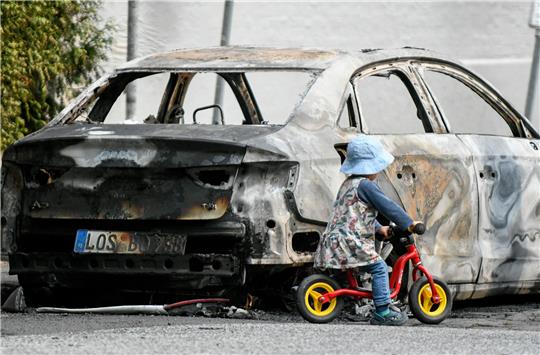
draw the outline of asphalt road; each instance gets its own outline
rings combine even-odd
[[[32,311],[25,313],[1,313],[1,354],[75,354],[102,353],[106,354],[207,353],[295,353],[383,353],[388,354],[429,353],[454,354],[458,353],[485,354],[538,354],[540,347],[540,303],[530,299],[514,304],[497,303],[487,306],[480,303],[459,305],[450,318],[436,326],[426,326],[413,319],[404,327],[381,327],[371,326],[365,322],[354,322],[342,320],[322,325],[309,324],[294,314],[258,312],[255,319],[237,319],[171,316],[141,316],[39,314]]]

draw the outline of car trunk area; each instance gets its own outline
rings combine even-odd
[[[52,139],[38,139],[17,146],[5,156],[10,160],[3,173],[12,176],[6,181],[11,185],[22,185],[18,195],[4,183],[5,199],[17,200],[11,212],[2,213],[7,219],[2,228],[13,232],[13,248],[10,254],[10,273],[18,274],[27,290],[107,288],[161,292],[219,288],[241,284],[246,243],[246,223],[231,213],[231,201],[236,178],[247,147],[238,143],[205,138],[178,139],[169,137],[121,135],[115,134],[84,137],[65,136]],[[74,252],[76,238],[81,230],[117,234],[128,233],[134,238],[156,244],[156,240],[181,241],[181,248],[122,253],[107,247],[98,252]]]

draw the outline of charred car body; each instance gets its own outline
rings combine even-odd
[[[348,141],[360,133],[375,134],[397,159],[379,180],[381,187],[417,219],[425,221],[428,232],[417,241],[429,269],[453,286],[456,298],[480,298],[490,294],[538,292],[540,283],[540,139],[529,123],[485,81],[455,62],[422,49],[368,50],[357,53],[333,51],[223,47],[162,53],[132,61],[89,87],[43,129],[17,142],[4,152],[2,170],[2,250],[9,255],[10,272],[16,275],[31,298],[44,290],[127,290],[163,293],[212,294],[246,285],[254,289],[266,287],[274,277],[279,285],[292,284],[298,272],[308,268],[338,188],[345,177],[338,170]],[[250,82],[250,73],[300,73],[308,78],[297,103],[278,124],[266,115]],[[158,90],[160,102],[151,115],[134,120],[110,120],[115,102],[123,101],[122,95],[129,83],[156,75],[166,75],[166,85]],[[229,125],[231,114],[220,106],[194,106],[192,117],[186,107],[194,78],[210,72],[223,79],[239,109],[236,114],[237,124]],[[201,124],[201,110],[217,113],[212,124]],[[454,96],[458,92],[475,98],[470,106]],[[460,106],[454,119],[452,110],[456,103]]]

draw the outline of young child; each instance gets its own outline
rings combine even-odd
[[[374,180],[379,172],[385,169],[393,162],[394,158],[391,154],[387,152],[378,140],[370,136],[362,135],[349,142],[347,150],[347,157],[341,168],[341,172],[349,175],[340,187],[336,200],[333,205],[333,213],[315,254],[314,267],[322,269],[341,269],[358,268],[362,271],[371,273],[373,298],[376,309],[370,323],[377,325],[404,325],[407,320],[406,314],[397,312],[389,308],[391,302],[387,266],[385,262],[376,252],[374,243],[375,233],[381,234],[384,238],[389,238],[389,227],[380,225],[376,219],[378,212],[382,213],[387,219],[393,222],[400,228],[410,230],[416,223],[406,214],[404,210],[382,192]]]

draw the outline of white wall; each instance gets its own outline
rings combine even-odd
[[[313,47],[349,49],[372,48],[386,48],[408,46],[424,47],[450,55],[462,61],[498,88],[521,113],[524,109],[534,42],[534,30],[528,26],[531,5],[531,1],[463,1],[323,2],[270,2],[236,1],[234,7],[230,43],[239,45]],[[138,5],[139,12],[137,51],[138,56],[179,48],[214,46],[219,45],[224,1],[209,2],[142,1]],[[104,66],[107,70],[126,60],[126,34],[127,2],[105,2],[102,14],[117,23],[118,29],[110,59]],[[537,107],[532,117],[536,127],[540,127],[540,114]]]

